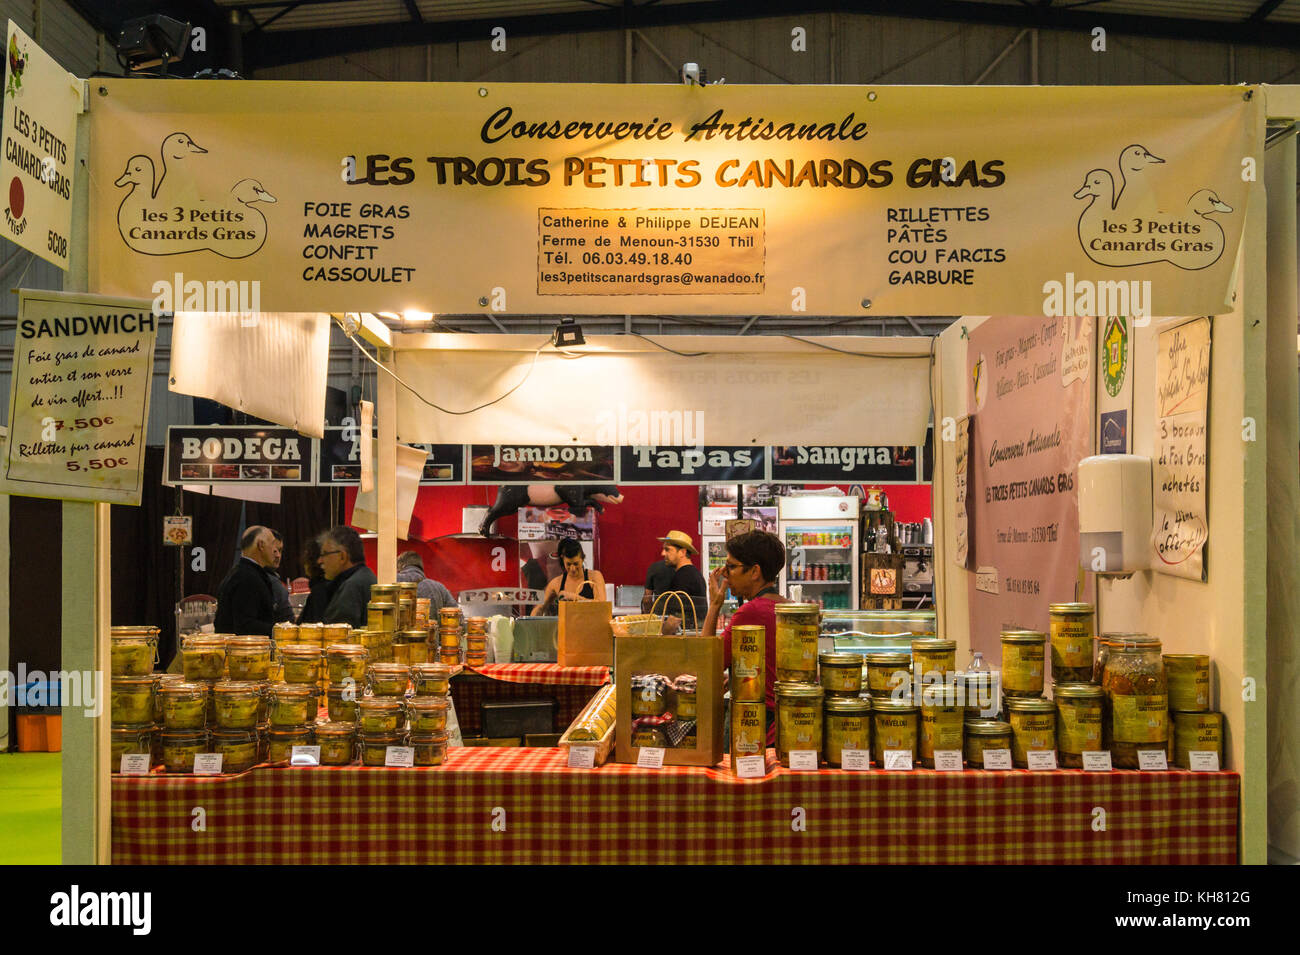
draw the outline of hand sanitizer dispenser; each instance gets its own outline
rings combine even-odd
[[[1109,454],[1086,457],[1079,462],[1077,483],[1080,539],[1080,564],[1086,570],[1105,575],[1125,576],[1148,568],[1152,519],[1152,466],[1150,458],[1134,455]]]

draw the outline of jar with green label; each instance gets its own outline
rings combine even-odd
[[[820,610],[816,604],[786,602],[775,605],[775,619],[776,680],[784,682],[815,683],[817,679],[817,651],[820,623]]]
[[[824,651],[818,654],[820,683],[827,695],[851,698],[856,698],[861,694],[864,659],[860,653]]]
[[[1046,633],[1026,630],[1003,631],[1001,636],[1002,654],[1002,687],[1004,696],[1008,698],[1041,697],[1043,693]]]
[[[1166,749],[1168,738],[1168,691],[1159,640],[1142,634],[1111,641],[1102,680],[1106,704],[1109,711],[1110,743],[1113,765],[1119,768],[1139,768],[1139,751]]]
[[[790,766],[790,752],[797,750],[811,750],[816,752],[819,759],[823,746],[823,708],[824,690],[819,684],[778,681],[774,687],[777,712],[776,745],[778,758],[782,766]]]
[[[206,680],[213,681],[223,678],[225,671],[225,649],[227,637],[232,635],[217,635],[191,635],[183,638],[181,651],[184,675],[187,681],[194,682]]]
[[[1054,686],[1053,694],[1058,713],[1057,733],[1060,764],[1063,768],[1083,768],[1083,752],[1103,750],[1103,704],[1104,692],[1100,686],[1089,683],[1066,684],[1060,682]]]
[[[117,626],[111,628],[111,642],[110,651],[112,676],[138,676],[151,674],[157,659],[157,648],[159,629],[154,627]]]
[[[137,725],[154,723],[156,680],[151,674],[141,676],[114,676],[111,681],[110,714],[112,724]]]
[[[1093,676],[1093,649],[1095,610],[1092,604],[1071,602],[1049,604],[1049,624],[1051,655],[1051,669],[1053,681],[1057,683],[1090,683]]]
[[[1051,700],[1033,697],[1007,698],[1006,703],[1007,717],[1012,729],[1012,754],[1014,766],[1028,769],[1028,752],[1049,751],[1054,753],[1057,747],[1056,734],[1056,707]]]
[[[259,722],[259,710],[261,706],[261,693],[258,683],[235,681],[223,681],[215,684],[213,688],[216,726],[224,730],[253,730]]]
[[[320,746],[320,764],[324,766],[343,766],[352,764],[356,754],[356,725],[352,722],[331,722],[317,722],[315,729],[316,745]]]
[[[182,682],[162,684],[159,691],[162,701],[163,726],[170,730],[196,730],[204,728],[207,722],[208,686],[203,683]]]
[[[274,728],[300,727],[315,721],[317,710],[316,688],[312,685],[282,683],[271,686],[268,696],[268,715],[270,724]]]
[[[273,648],[271,639],[263,636],[233,636],[226,641],[226,658],[228,672],[231,680],[238,681],[264,682],[268,680],[272,662]]]
[[[989,750],[1010,752],[1012,748],[1012,728],[1008,722],[997,720],[977,720],[966,722],[963,727],[964,739],[964,757],[968,767],[984,769],[984,753]]]
[[[242,773],[252,768],[258,761],[259,738],[256,729],[228,730],[217,729],[211,733],[212,752],[222,754],[222,772],[226,774]]]
[[[873,726],[872,757],[878,768],[885,768],[885,751],[909,751],[914,762],[918,750],[920,726],[920,707],[909,697],[895,698],[872,698],[872,720]]]
[[[167,772],[172,773],[192,773],[194,769],[194,759],[196,755],[207,752],[208,735],[205,729],[165,729],[160,732],[162,760]]]
[[[844,749],[867,751],[871,750],[871,722],[872,702],[870,697],[841,697],[828,695],[824,701],[823,759],[830,766],[839,768],[842,764],[842,754]]]

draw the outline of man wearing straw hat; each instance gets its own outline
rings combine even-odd
[[[698,629],[708,609],[708,591],[702,572],[691,562],[691,555],[699,553],[689,534],[678,530],[672,530],[665,536],[657,539],[662,545],[661,557],[673,574],[667,591],[683,592],[691,598],[691,611],[683,625],[691,629]]]

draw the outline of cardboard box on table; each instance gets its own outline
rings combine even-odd
[[[672,680],[685,673],[697,676],[697,710],[696,747],[692,749],[667,747],[664,754],[664,765],[715,766],[723,757],[723,645],[720,637],[680,636],[620,636],[615,638],[615,693],[617,712],[615,742],[615,761],[636,764],[640,747],[632,746],[632,700],[631,679],[634,674],[661,674]],[[669,691],[668,710],[675,707],[675,692]]]
[[[611,666],[614,661],[614,650],[612,624],[612,603],[605,601],[560,601],[558,617],[558,661],[561,666]]]

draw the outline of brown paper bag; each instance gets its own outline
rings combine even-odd
[[[611,666],[614,661],[613,632],[611,627],[612,615],[612,604],[605,601],[561,601],[559,605],[558,642],[558,663],[563,666],[589,666],[598,665]]]
[[[664,760],[665,765],[715,766],[723,758],[723,647],[720,637],[680,636],[628,636],[615,638],[616,761],[636,764],[640,747],[633,745],[633,693],[631,683],[633,675],[659,674],[673,682],[683,675],[696,676],[695,748],[672,746],[665,747]],[[677,693],[669,688],[664,699],[665,710],[676,713],[678,706]]]

